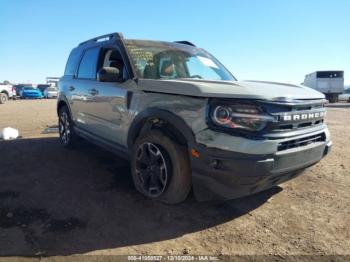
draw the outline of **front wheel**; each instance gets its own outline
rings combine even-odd
[[[75,145],[77,141],[77,137],[74,131],[73,126],[72,120],[67,106],[64,106],[60,108],[59,113],[58,125],[59,133],[59,137],[61,142],[64,147],[71,148]]]
[[[191,177],[190,166],[187,149],[172,140],[161,132],[156,130],[151,130],[139,137],[136,141],[132,149],[131,170],[134,183],[137,190],[148,198],[155,199],[168,204],[174,204],[184,201],[187,197],[191,188]]]

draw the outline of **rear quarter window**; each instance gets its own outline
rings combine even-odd
[[[72,50],[69,56],[66,66],[65,70],[64,75],[72,76],[75,75],[76,70],[79,63],[79,62],[81,55],[81,53],[82,52],[75,49],[73,50]]]

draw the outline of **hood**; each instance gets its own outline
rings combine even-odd
[[[253,81],[217,81],[195,80],[163,80],[143,79],[139,79],[139,86],[142,90],[147,91],[193,96],[204,97],[240,98],[251,99],[276,100],[277,99],[320,99],[325,98],[323,94],[315,90],[305,86],[273,82]]]

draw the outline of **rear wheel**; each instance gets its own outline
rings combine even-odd
[[[72,120],[67,106],[62,106],[59,111],[58,128],[59,126],[59,137],[61,142],[65,147],[69,148],[73,147],[76,143],[78,138],[74,131],[73,126]]]
[[[159,131],[155,130],[151,130],[138,138],[135,143],[132,150],[131,170],[134,183],[137,190],[147,197],[161,201],[165,203],[172,204],[178,203],[184,201],[187,197],[191,188],[191,178],[190,165],[186,148],[180,145]]]
[[[8,97],[6,93],[0,93],[0,104],[4,104],[8,101]]]

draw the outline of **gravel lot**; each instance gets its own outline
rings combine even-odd
[[[331,154],[297,178],[270,190],[250,197],[224,202],[196,202],[192,195],[184,204],[168,206],[145,199],[134,190],[127,163],[106,151],[84,142],[78,150],[70,151],[61,147],[55,134],[44,134],[45,127],[57,124],[56,100],[19,100],[0,105],[0,129],[8,126],[18,128],[23,139],[0,142],[0,256],[32,256],[86,254],[177,254],[245,255],[250,254],[261,255],[276,254],[281,256],[296,255],[319,255],[350,254],[350,103],[331,104],[328,109],[327,119],[334,145]]]

